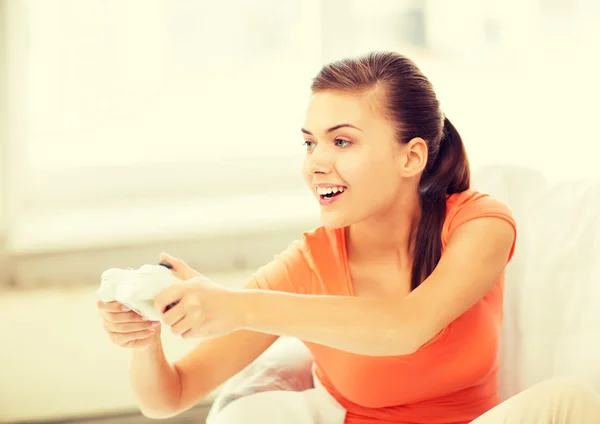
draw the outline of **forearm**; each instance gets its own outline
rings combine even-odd
[[[165,418],[177,414],[180,397],[180,379],[175,367],[166,359],[161,342],[145,350],[133,352],[130,367],[130,379],[132,387],[142,413],[149,418]]]
[[[356,354],[372,356],[393,356],[413,353],[418,347],[413,326],[406,318],[406,314],[399,313],[400,300],[367,299],[354,297],[297,295],[293,294],[256,290],[249,290],[239,294],[245,298],[241,299],[248,309],[247,320],[247,328],[253,330],[276,335],[295,337],[305,341],[324,345]]]

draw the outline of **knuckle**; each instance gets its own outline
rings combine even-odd
[[[171,259],[169,262],[173,270],[176,271],[180,269],[182,265],[182,261],[180,259],[176,258],[171,258]]]
[[[164,294],[164,290],[163,292],[159,292],[156,296],[154,300],[154,304],[157,309],[162,310],[165,305],[164,304],[164,298],[163,300]]]
[[[107,312],[114,312],[118,310],[119,306],[120,305],[116,302],[105,302],[107,303],[102,303],[101,307],[99,308]]]
[[[133,327],[131,323],[120,323],[115,326],[115,329],[120,333],[124,333],[131,332]]]
[[[193,320],[201,323],[205,320],[204,319],[203,315],[200,310],[195,310],[192,315]]]
[[[138,331],[145,330],[148,326],[147,324],[143,323],[138,323],[132,322],[134,323],[125,323],[121,325],[120,324],[120,328],[121,332],[126,333],[132,333]]]
[[[125,318],[118,314],[111,314],[108,318],[107,320],[112,323],[114,324],[118,324],[123,322]]]
[[[199,295],[196,294],[192,296],[191,295],[189,301],[190,305],[196,307],[200,306],[200,299]]]
[[[129,314],[127,315],[129,322],[141,322],[145,321],[143,317],[137,313],[132,311],[127,313]]]
[[[197,308],[199,305],[198,301],[196,296],[192,295],[189,295],[184,298],[185,302],[184,304],[186,311],[189,311]]]
[[[127,323],[141,321],[140,316],[136,312],[130,311],[129,312],[114,314],[111,320],[112,322],[121,324],[122,323]]]
[[[143,340],[148,338],[152,334],[151,330],[147,329],[143,329],[135,333],[136,335],[135,339],[138,340]]]

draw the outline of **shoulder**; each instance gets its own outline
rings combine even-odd
[[[343,268],[345,253],[343,235],[343,229],[332,230],[321,226],[302,233],[302,237],[289,244],[287,248],[279,253],[270,261],[256,271],[253,275],[253,281],[246,287],[281,291],[304,294],[314,294],[328,291],[329,289],[323,286],[325,281],[338,281],[339,270]]]
[[[290,243],[287,248],[275,256],[275,261],[284,262],[296,270],[301,267],[307,267],[311,269],[317,268],[320,262],[327,261],[342,254],[343,230],[333,230],[320,226],[308,231],[303,232],[300,238]]]
[[[510,227],[513,234],[513,238],[516,239],[517,225],[510,208],[508,205],[488,194],[470,189],[463,192],[450,195],[447,200],[447,209],[445,222],[442,231],[442,240],[443,246],[446,246],[453,234],[457,232],[457,229],[467,223],[484,218],[494,218],[502,221]],[[513,240],[513,248],[511,250],[511,257],[513,252],[515,240]]]
[[[463,192],[450,195],[447,200],[447,209],[444,229],[445,235],[450,235],[456,228],[465,223],[478,218],[497,218],[505,221],[516,229],[516,224],[510,207],[506,204],[488,194],[469,189]]]

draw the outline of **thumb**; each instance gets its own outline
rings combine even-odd
[[[160,254],[160,263],[165,265],[181,278],[185,280],[193,277],[199,274],[190,267],[183,261],[179,259],[173,257],[168,254],[164,252]]]
[[[159,255],[160,263],[161,265],[165,265],[166,267],[175,271],[181,261],[163,252]]]

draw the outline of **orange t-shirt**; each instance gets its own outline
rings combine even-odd
[[[433,340],[412,354],[392,357],[378,357],[358,355],[321,345],[305,342],[314,356],[316,374],[324,386],[347,411],[346,423],[445,424],[467,423],[499,403],[497,380],[499,331],[501,326],[504,281],[502,277],[485,297],[450,324]],[[271,262],[257,271],[249,287],[302,294],[353,296],[353,291],[349,271],[344,231],[319,228],[307,233]],[[506,220],[517,230],[509,207],[491,197],[471,190],[448,197],[446,218],[442,232],[442,246],[445,247],[454,230],[463,223],[481,217],[494,217]],[[514,250],[514,243],[509,259]]]

